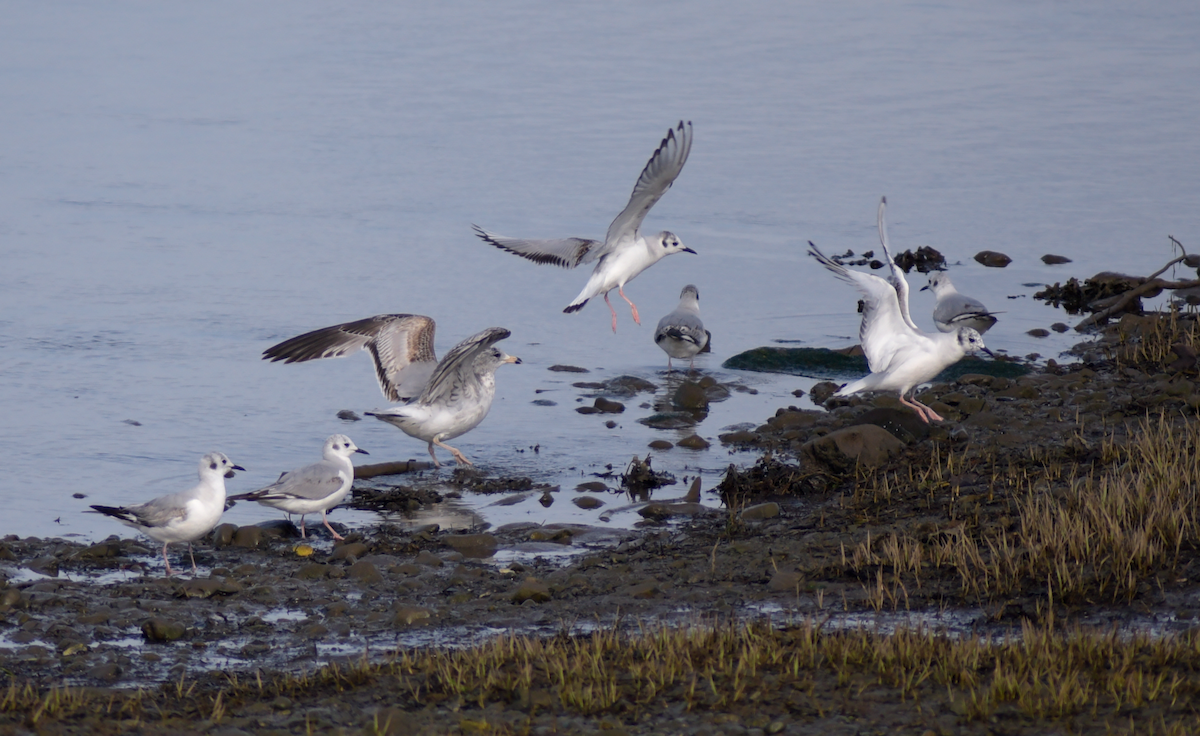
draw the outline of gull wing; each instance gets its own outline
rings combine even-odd
[[[245,500],[262,501],[291,499],[320,500],[339,490],[345,482],[344,469],[332,463],[320,462],[292,471],[286,472],[274,483],[262,489],[230,498],[230,500]]]
[[[809,254],[839,278],[855,286],[863,298],[862,321],[859,332],[862,348],[867,358],[870,370],[874,373],[885,372],[897,352],[911,343],[914,333],[904,321],[900,312],[897,290],[887,281],[875,275],[848,269],[828,258],[810,241]]]
[[[449,351],[438,365],[418,400],[419,404],[428,404],[450,396],[468,383],[478,381],[473,372],[474,360],[482,351],[490,349],[495,343],[510,336],[511,332],[506,328],[492,327],[484,330],[462,341]]]
[[[659,342],[668,335],[676,339],[687,340],[702,347],[706,342],[706,331],[700,318],[693,311],[680,308],[662,318],[657,326],[655,334],[655,343]]]
[[[434,347],[435,324],[432,319],[421,315],[403,314],[387,314],[319,329],[290,339],[269,348],[263,352],[263,359],[290,363],[344,356],[364,349],[371,353],[381,391],[388,400],[395,402],[410,399],[421,392],[437,365]]]
[[[901,316],[905,324],[913,330],[921,332],[911,318],[909,308],[909,288],[902,270],[896,265],[895,260],[890,251],[885,218],[886,198],[882,196],[878,211],[878,223],[879,235],[883,252],[891,274],[890,281],[897,294],[897,299]]]
[[[551,264],[570,269],[582,264],[595,260],[602,244],[598,241],[580,238],[550,239],[539,240],[510,238],[487,231],[476,225],[472,225],[476,235],[484,241],[501,249],[540,264]]]
[[[676,128],[670,129],[639,176],[627,205],[609,226],[605,239],[604,252],[611,252],[619,242],[636,237],[639,229],[647,213],[671,186],[681,171],[690,153],[693,137],[691,122],[680,121]]]

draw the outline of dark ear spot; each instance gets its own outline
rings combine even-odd
[[[210,465],[210,469],[215,470],[219,467],[218,466],[216,463],[211,463]]]

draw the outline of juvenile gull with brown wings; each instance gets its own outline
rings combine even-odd
[[[670,129],[642,171],[626,206],[610,225],[603,242],[581,238],[537,240],[510,238],[473,226],[477,235],[487,243],[538,263],[547,263],[569,268],[596,261],[596,266],[582,291],[563,311],[567,313],[578,311],[593,297],[602,294],[612,313],[612,329],[616,331],[617,318],[607,293],[615,287],[630,306],[634,322],[641,324],[637,306],[623,293],[623,286],[647,268],[667,256],[681,252],[696,253],[691,248],[685,247],[674,233],[663,231],[645,238],[639,230],[647,213],[671,186],[686,162],[692,143],[692,123],[681,121],[676,128]]]

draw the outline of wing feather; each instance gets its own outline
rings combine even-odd
[[[680,121],[676,128],[670,129],[640,174],[627,205],[609,226],[605,239],[605,252],[610,251],[622,240],[635,237],[647,213],[671,186],[681,171],[689,156],[693,138],[692,123]]]

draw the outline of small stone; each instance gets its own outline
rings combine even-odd
[[[597,397],[594,402],[594,407],[599,411],[605,413],[622,413],[626,410],[624,404],[601,397]]]
[[[839,469],[849,469],[857,463],[868,466],[880,465],[890,456],[904,447],[904,443],[883,428],[869,424],[840,429],[806,443],[801,448],[801,452],[812,459]]]
[[[490,534],[480,533],[476,534],[447,535],[442,539],[446,544],[465,557],[485,558],[494,555],[498,547],[498,541],[496,537]]]
[[[1058,333],[1064,333],[1068,331],[1070,327],[1064,323],[1060,322],[1056,322],[1051,325],[1051,329]]]
[[[596,481],[591,481],[578,484],[575,490],[579,492],[600,492],[607,491],[608,489],[607,485],[602,482]]]
[[[804,579],[801,573],[794,571],[779,570],[774,573],[768,585],[769,589],[776,592],[788,592],[795,593],[798,586],[802,583]]]
[[[1003,268],[1010,264],[1012,259],[1006,255],[1002,253],[984,250],[975,255],[974,259],[978,262],[986,267],[999,268]]]
[[[1036,328],[1029,330],[1025,333],[1033,337],[1042,338],[1049,336],[1050,332],[1043,328]]]
[[[295,573],[295,577],[304,580],[312,580],[326,578],[329,572],[329,566],[325,564],[314,563],[302,567]]]
[[[118,680],[123,673],[121,666],[115,663],[107,663],[96,666],[90,669],[87,674],[88,678],[94,680],[106,683],[112,683]]]
[[[760,439],[760,435],[754,432],[746,430],[739,430],[732,432],[718,435],[718,439],[724,444],[731,444],[735,445],[744,444],[752,444],[757,443]]]
[[[1058,265],[1072,262],[1072,259],[1059,255],[1047,254],[1040,257],[1044,264],[1051,265]]]
[[[368,551],[368,546],[360,542],[349,542],[338,545],[331,554],[330,559],[334,560],[357,559],[365,555]]]
[[[539,499],[539,503],[544,507],[550,507],[554,502],[554,498],[551,492],[547,490],[548,491],[543,492]]]
[[[360,421],[361,417],[352,410],[345,409],[337,412],[337,418],[343,421],[352,422]]]
[[[369,585],[377,584],[383,582],[383,577],[376,566],[372,562],[365,560],[360,560],[350,565],[347,571],[350,576],[359,580]]]
[[[431,617],[431,613],[430,609],[418,606],[401,604],[397,606],[393,619],[393,625],[398,626],[409,626],[420,623],[420,624],[427,623]]]
[[[119,555],[121,551],[121,547],[119,542],[109,541],[104,541],[90,546],[76,553],[77,557],[83,559],[101,559],[115,557]]]
[[[685,381],[679,385],[672,397],[672,403],[676,408],[693,411],[702,410],[707,410],[709,406],[709,400],[703,387],[698,383],[690,381]]]
[[[591,495],[575,497],[572,501],[577,507],[587,510],[599,508],[605,504],[603,500]]]
[[[520,604],[528,600],[531,600],[537,603],[543,603],[551,600],[551,594],[549,588],[535,578],[530,577],[524,580],[513,593],[512,597],[513,603]]]
[[[237,528],[234,533],[231,542],[232,546],[243,548],[257,548],[263,545],[264,542],[262,529],[256,526],[245,526]]]
[[[150,642],[165,642],[178,640],[184,636],[186,629],[183,624],[159,617],[154,617],[144,622],[141,628],[144,636]]]
[[[780,513],[780,508],[778,503],[772,502],[768,502],[747,507],[740,513],[740,518],[747,521],[757,521],[777,517]]]
[[[616,427],[617,426],[617,422],[613,420],[609,420],[605,422],[605,427],[611,429]]]
[[[672,449],[675,445],[667,440],[657,439],[650,442],[648,446],[653,449],[663,451]]]
[[[214,546],[218,547],[222,547],[231,545],[235,533],[238,527],[230,523],[224,523],[219,525],[213,530],[212,535]]]
[[[25,567],[33,572],[52,577],[57,577],[59,572],[59,564],[57,558],[50,556],[42,556],[31,560],[26,563]]]
[[[319,623],[312,623],[302,628],[299,633],[302,638],[309,639],[316,639],[324,637],[329,631],[327,627]]]
[[[549,371],[557,372],[586,373],[590,372],[589,370],[581,367],[566,365],[561,365],[557,364],[549,367]]]
[[[429,550],[421,550],[415,558],[414,562],[419,565],[436,568],[444,566],[444,561]]]
[[[661,592],[658,582],[653,580],[635,584],[626,589],[626,594],[633,598],[646,599],[657,597]]]
[[[701,450],[706,449],[710,447],[710,443],[696,434],[693,434],[678,441],[678,446],[690,449]]]

